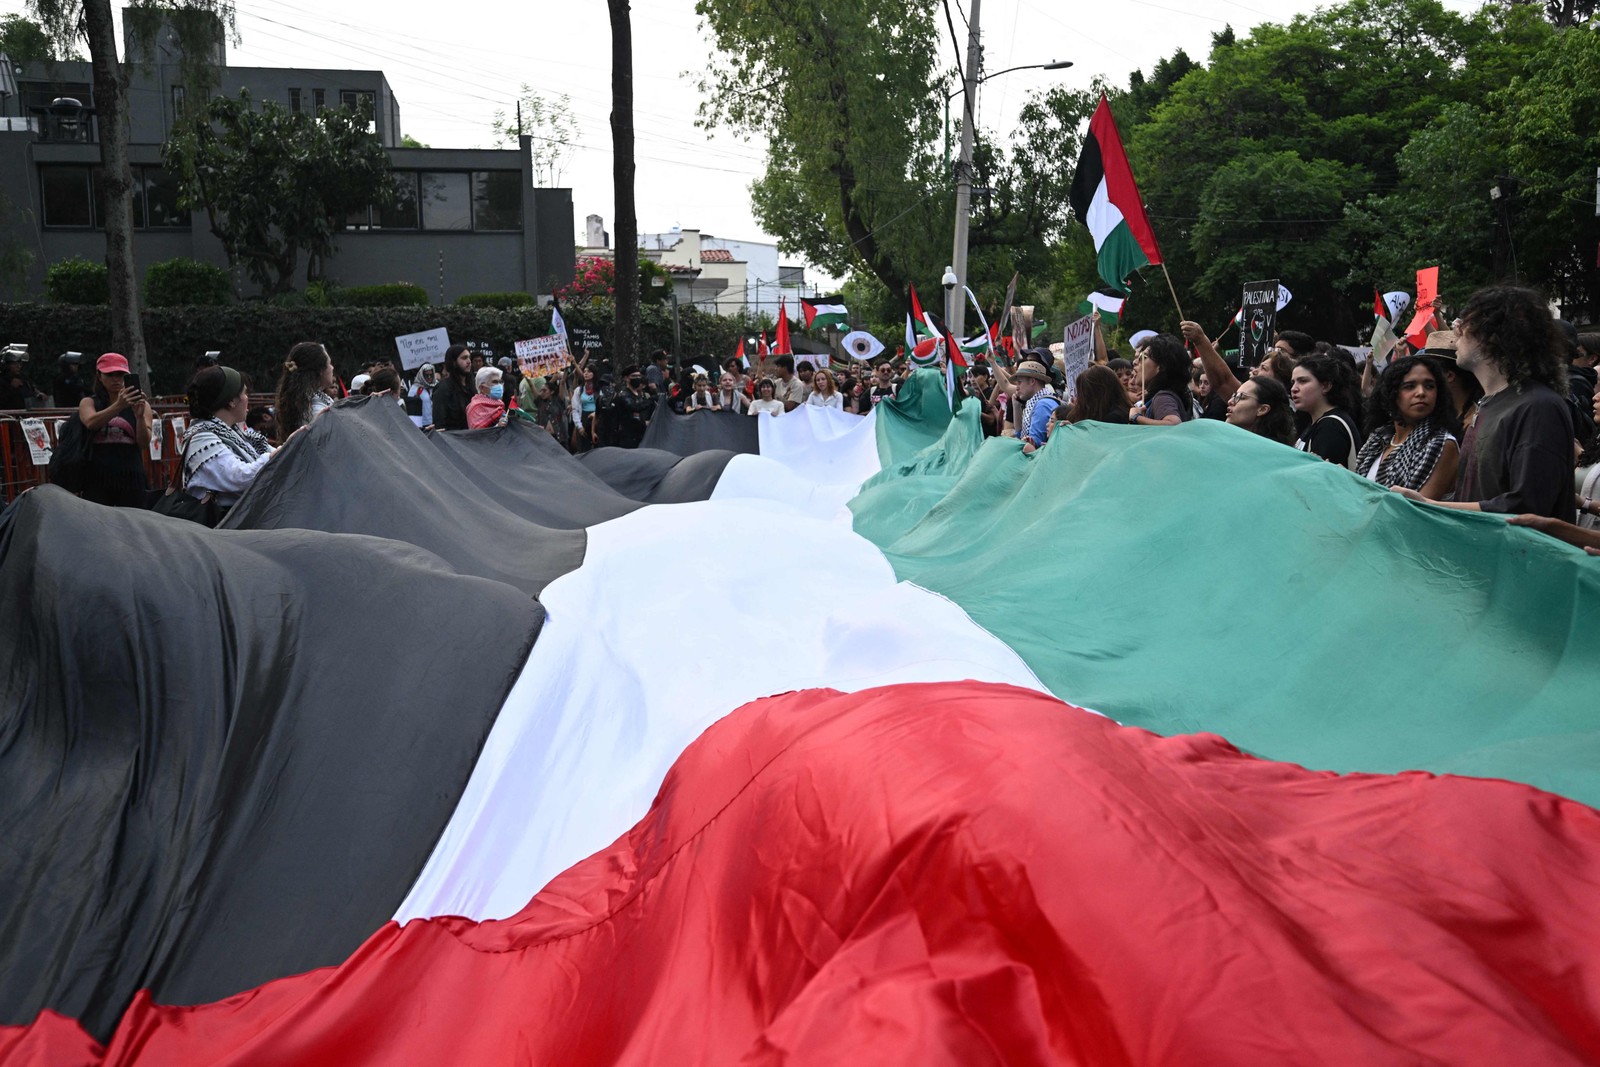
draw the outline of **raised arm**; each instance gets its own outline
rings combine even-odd
[[[1219,354],[1203,328],[1195,322],[1185,321],[1179,324],[1184,337],[1193,346],[1212,385],[1212,393],[1225,402],[1242,384]]]

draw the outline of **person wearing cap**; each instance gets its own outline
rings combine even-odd
[[[81,353],[69,351],[58,357],[58,371],[53,383],[52,398],[56,407],[63,408],[77,407],[90,392],[80,372],[82,357]]]
[[[504,397],[503,375],[498,367],[487,365],[478,371],[475,377],[476,394],[469,403],[467,409],[467,423],[469,429],[481,429],[505,424],[507,413]]]
[[[1470,428],[1477,415],[1477,401],[1483,396],[1483,389],[1474,376],[1461,369],[1457,363],[1457,335],[1452,329],[1429,332],[1424,348],[1416,354],[1431,358],[1439,365],[1445,376],[1454,409],[1463,429]],[[1398,347],[1391,357],[1391,363],[1405,357]]]
[[[637,448],[642,441],[655,406],[655,399],[645,388],[645,375],[641,368],[634,366],[627,369],[623,381],[623,388],[616,390],[609,407],[614,420],[612,424],[616,445],[627,448]]]
[[[1023,443],[1023,453],[1031,453],[1045,442],[1053,415],[1060,401],[1050,382],[1049,372],[1044,364],[1030,352],[1030,357],[1020,362],[1011,375],[1014,380],[1017,400],[1024,405],[1020,424],[1014,433]]]
[[[1437,506],[1466,510],[1542,516],[1570,523],[1575,520],[1573,426],[1566,399],[1567,377],[1558,331],[1543,299],[1534,291],[1514,286],[1493,286],[1479,290],[1467,301],[1456,324],[1456,362],[1460,369],[1475,376],[1484,391],[1475,421],[1465,433],[1454,500],[1436,502]],[[1395,490],[1414,500],[1426,500],[1419,492],[1396,485]]]
[[[129,365],[125,357],[117,353],[105,353],[96,362],[96,381],[92,393],[78,404],[78,416],[93,447],[85,473],[82,494],[85,499],[110,506],[125,507],[144,507],[147,485],[144,462],[153,433],[153,410],[142,392],[128,384]]]
[[[235,368],[218,365],[197,371],[187,387],[188,411],[193,421],[185,434],[182,459],[182,489],[197,499],[212,497],[220,508],[232,507],[276,452],[264,435],[244,424],[249,407],[249,381]]]

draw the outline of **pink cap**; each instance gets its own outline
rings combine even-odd
[[[123,355],[113,352],[104,354],[96,361],[96,370],[105,373],[129,373],[129,363]]]

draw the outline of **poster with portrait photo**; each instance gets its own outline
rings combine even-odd
[[[1277,312],[1279,305],[1280,286],[1277,278],[1245,283],[1241,304],[1240,331],[1240,365],[1246,367],[1256,367],[1264,360],[1274,338]]]

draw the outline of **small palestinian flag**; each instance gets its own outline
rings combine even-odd
[[[1077,218],[1089,228],[1097,252],[1099,276],[1114,290],[1127,293],[1127,277],[1144,266],[1163,263],[1156,237],[1147,217],[1108,102],[1104,94],[1092,118],[1068,198]]]
[[[1087,316],[1099,311],[1102,323],[1112,328],[1117,326],[1126,301],[1125,297],[1098,290],[1091,293],[1079,306],[1079,316]]]
[[[848,311],[841,295],[834,294],[811,301],[802,298],[801,307],[806,329],[824,328],[830,326],[841,326],[848,323]]]

